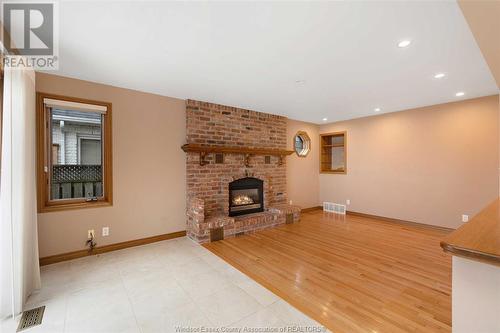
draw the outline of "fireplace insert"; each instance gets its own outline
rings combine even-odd
[[[229,216],[235,216],[264,211],[263,190],[263,181],[259,179],[251,177],[247,177],[245,178],[239,179],[229,183]]]

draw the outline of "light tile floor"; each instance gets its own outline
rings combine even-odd
[[[144,332],[189,332],[178,328],[190,329],[194,332],[201,331],[201,327],[210,328],[233,327],[242,329],[246,327],[257,328],[274,328],[277,333],[280,328],[289,326],[288,331],[294,331],[292,326],[308,327],[308,332],[318,332],[323,327],[206,249],[186,238],[170,240],[42,267],[42,289],[28,299],[27,310],[44,304],[46,308],[42,325],[30,329],[25,332]],[[19,318],[2,322],[1,332],[15,332]]]

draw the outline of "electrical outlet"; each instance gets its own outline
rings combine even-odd
[[[462,215],[462,222],[468,222],[469,220],[469,215]]]
[[[347,199],[346,201],[346,205],[350,205],[350,199]]]
[[[104,237],[109,236],[109,227],[103,227],[102,230],[102,236]]]
[[[290,199],[289,204],[292,205],[293,203],[292,199],[291,201]]]
[[[88,231],[87,239],[91,239],[91,238],[95,237],[95,234],[93,229],[89,230]]]

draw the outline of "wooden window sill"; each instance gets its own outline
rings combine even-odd
[[[320,171],[320,174],[347,174],[347,172],[345,171],[330,171],[326,170],[324,171]]]
[[[90,202],[80,202],[82,201],[72,203],[58,204],[51,204],[40,207],[39,212],[40,213],[55,212],[68,210],[83,209],[91,208],[110,207],[114,205],[111,201],[101,200],[100,201]]]

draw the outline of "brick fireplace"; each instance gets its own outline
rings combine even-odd
[[[186,104],[186,132],[187,146],[206,147],[217,147],[213,153],[196,152],[183,148],[186,152],[187,206],[187,233],[190,238],[198,242],[208,242],[217,231],[219,237],[227,237],[255,231],[286,223],[297,222],[300,218],[300,207],[287,205],[286,182],[286,156],[274,152],[286,151],[286,117],[198,101],[188,100]],[[241,153],[237,148],[250,149],[251,153]],[[259,181],[262,195],[259,197]],[[231,183],[234,191],[230,194]]]

